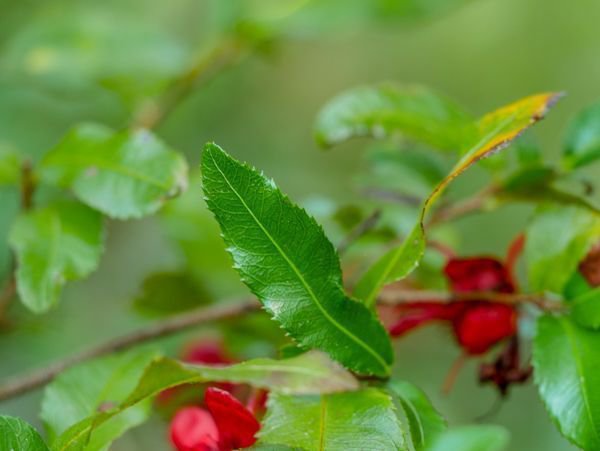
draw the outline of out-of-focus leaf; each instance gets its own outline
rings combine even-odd
[[[156,212],[166,200],[177,195],[187,187],[187,165],[183,157],[170,149],[150,132],[146,130],[126,131],[115,133],[100,125],[86,124],[77,127],[68,133],[59,144],[48,153],[42,161],[40,167],[42,178],[48,182],[71,188],[75,194],[81,201],[111,217],[122,219],[144,216]]]
[[[442,416],[437,412],[423,391],[412,384],[405,381],[397,380],[393,380],[388,383],[387,387],[392,394],[397,397],[408,421],[412,445],[416,451],[424,451],[430,447],[436,440],[438,436],[446,430],[446,423]]]
[[[137,351],[108,357],[88,362],[74,367],[62,373],[45,389],[42,404],[41,417],[46,427],[49,437],[52,442],[72,425],[100,411],[108,410],[121,403],[135,387],[146,367],[157,354],[152,351]],[[103,450],[113,441],[128,430],[144,422],[150,416],[151,406],[149,402],[142,402],[111,418],[96,429],[88,444],[83,448],[87,451]]]
[[[403,436],[393,404],[389,396],[383,391],[373,388],[367,388],[359,391],[329,395],[309,396],[269,395],[267,411],[259,437],[259,443],[298,446],[307,450],[345,451],[350,449],[382,451],[407,449],[403,441]]]
[[[526,232],[527,238],[525,248],[530,289],[537,292],[546,290],[561,294],[565,285],[590,247],[600,235],[600,216],[582,208],[573,206],[547,205],[537,211]]]
[[[37,82],[46,82],[52,86],[59,85],[75,86],[89,84],[101,84],[113,87],[117,85],[127,97],[135,98],[156,93],[165,83],[185,70],[189,59],[188,51],[182,44],[154,24],[147,23],[139,13],[132,17],[124,9],[93,7],[75,4],[67,8],[44,9],[36,18],[33,12],[26,25],[13,35],[5,47],[3,61],[6,72],[19,77],[35,77]]]
[[[90,274],[97,267],[103,249],[104,229],[102,218],[98,212],[76,202],[61,202],[20,215],[13,225],[10,233],[9,242],[15,253],[18,265],[16,274],[17,288],[21,301],[31,310],[36,313],[45,312],[57,302],[62,286],[69,280],[80,279]]]
[[[355,289],[355,295],[364,301],[366,305],[372,306],[379,291],[383,285],[405,277],[416,267],[425,250],[425,239],[424,220],[429,210],[450,183],[455,178],[477,161],[503,149],[508,145],[525,130],[536,122],[543,118],[549,107],[560,97],[556,94],[551,93],[535,95],[528,97],[506,106],[486,115],[477,122],[477,137],[472,139],[466,147],[462,157],[449,173],[436,187],[424,203],[418,221],[413,230],[400,246],[392,249],[376,262],[362,277],[358,282]]]
[[[72,451],[85,449],[85,445],[90,439],[90,435],[94,439],[95,431],[112,418],[118,415],[127,413],[130,408],[166,389],[185,384],[215,381],[238,383],[245,383],[269,390],[273,393],[298,394],[330,393],[358,389],[358,382],[352,375],[320,353],[316,352],[309,352],[293,358],[283,360],[257,359],[234,365],[221,367],[183,364],[174,360],[166,358],[155,359],[145,370],[136,387],[119,406],[95,414],[73,425],[54,442],[53,451]]]
[[[592,163],[600,158],[600,102],[584,110],[578,114],[570,124],[565,137],[563,161],[568,168],[573,169]]]
[[[273,182],[251,168],[236,161],[215,144],[207,144],[202,156],[203,182],[208,205],[222,228],[224,238],[242,279],[262,302],[271,314],[303,348],[319,348],[350,369],[365,374],[388,376],[393,357],[389,336],[374,314],[359,303],[347,297],[343,290],[340,265],[335,250],[324,234],[322,228],[303,210],[293,204],[278,190]]]
[[[505,449],[509,441],[509,435],[506,429],[498,426],[486,425],[479,425],[477,426],[465,426],[449,429],[441,434],[432,446],[426,449],[429,451],[448,451],[452,450],[469,451],[500,451]]]
[[[381,138],[399,133],[416,140],[421,141],[441,149],[458,151],[464,142],[472,136],[475,128],[472,118],[455,104],[425,88],[420,86],[402,87],[391,84],[383,84],[376,86],[366,86],[353,89],[338,96],[325,106],[317,118],[316,129],[316,138],[321,145],[329,147],[353,137],[362,136],[370,136]]]
[[[21,159],[19,155],[16,151],[0,146],[0,187],[7,185],[15,185],[18,183],[20,176]]]
[[[571,314],[574,320],[581,326],[597,330],[600,329],[600,288],[596,288],[582,294],[571,301]]]
[[[24,421],[18,418],[7,416],[0,416],[0,450],[11,451],[48,451],[49,449],[37,431],[30,425]]]
[[[600,359],[598,351],[600,347],[600,336],[598,332],[578,327],[566,317],[555,317],[547,315],[538,319],[536,336],[534,340],[533,353],[534,379],[542,399],[552,419],[565,437],[581,448],[587,450],[600,449],[600,374],[598,370]]]
[[[211,301],[210,295],[191,279],[187,274],[179,272],[164,272],[151,275],[145,279],[142,285],[140,294],[134,299],[134,308],[142,314],[150,316],[162,316],[187,311],[208,303]]]

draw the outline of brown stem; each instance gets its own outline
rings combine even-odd
[[[444,302],[461,301],[485,301],[512,304],[516,304],[527,303],[532,304],[545,311],[560,311],[564,310],[564,306],[557,302],[549,300],[540,295],[531,294],[486,292],[453,293],[441,291],[417,290],[402,290],[392,287],[383,289],[379,297],[378,302],[384,304],[393,305],[405,302],[436,301]]]
[[[441,208],[433,214],[427,225],[430,226],[447,222],[467,215],[473,213],[482,209],[489,198],[495,194],[499,189],[499,187],[493,184],[483,189],[472,196],[459,202],[450,205],[444,208]]]
[[[260,304],[254,299],[249,299],[242,302],[238,302],[233,304],[212,306],[185,313],[160,321],[121,337],[112,339],[93,348],[88,349],[72,355],[45,367],[7,381],[0,386],[0,401],[15,397],[47,384],[57,375],[67,368],[84,361],[127,349],[138,344],[177,333],[198,325],[218,320],[234,318],[258,310]]]
[[[376,210],[363,221],[360,223],[341,241],[337,247],[337,251],[339,255],[344,254],[350,245],[351,245],[360,238],[376,226],[377,223],[381,217],[382,213],[380,209]]]
[[[442,387],[442,392],[444,395],[448,395],[452,389],[455,384],[457,378],[460,371],[466,362],[468,357],[467,355],[463,353],[458,356],[452,365],[449,371],[444,380]]]

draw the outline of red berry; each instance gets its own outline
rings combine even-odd
[[[486,302],[470,302],[468,307],[453,321],[454,333],[460,345],[464,348],[467,353],[474,355],[485,353],[495,344],[504,339],[512,336],[516,333],[517,321],[517,315],[515,309],[511,306],[506,304]]]
[[[170,438],[173,444],[178,451],[219,451],[218,443],[219,434],[215,423],[210,413],[205,410],[198,407],[187,407],[178,411],[172,420],[170,426]]]
[[[444,269],[452,291],[459,293],[491,291],[507,293],[514,293],[514,287],[510,275],[502,262],[494,258],[488,257],[479,257],[475,258],[449,259]]]

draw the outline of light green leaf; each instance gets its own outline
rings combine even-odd
[[[581,448],[587,450],[600,449],[600,374],[597,370],[600,366],[600,333],[579,327],[565,317],[555,317],[547,315],[539,318],[537,324],[537,330],[533,345],[534,379],[542,399],[552,419],[565,437]]]
[[[410,433],[413,447],[417,451],[425,451],[446,429],[446,423],[442,416],[437,412],[428,399],[424,392],[412,384],[405,381],[395,380],[391,380],[387,386],[388,390],[399,400],[409,424]]]
[[[7,185],[15,185],[19,182],[21,161],[19,154],[17,152],[5,147],[0,146],[0,187]]]
[[[528,227],[526,233],[525,255],[527,263],[530,290],[538,292],[546,290],[561,294],[564,287],[582,259],[592,245],[600,235],[600,216],[586,209],[574,206],[546,205],[539,208]]]
[[[333,247],[318,224],[303,210],[293,204],[278,190],[273,182],[251,168],[236,161],[214,144],[207,144],[202,156],[203,181],[208,205],[219,223],[235,265],[242,278],[271,314],[303,348],[315,348],[325,351],[334,359],[356,372],[381,376],[389,375],[393,356],[389,337],[375,315],[359,303],[347,297],[343,290],[339,260]]]
[[[41,417],[45,424],[49,436],[52,442],[72,425],[100,411],[110,409],[122,402],[135,387],[145,368],[156,355],[154,351],[136,351],[138,352],[115,355],[81,364],[62,373],[45,389],[42,404]],[[122,413],[113,417],[98,427],[84,449],[90,451],[106,449],[109,444],[128,430],[144,422],[150,415],[150,402],[141,402]]]
[[[38,313],[44,312],[56,304],[62,287],[66,281],[83,278],[96,269],[103,249],[104,229],[101,215],[88,207],[74,202],[61,202],[20,215],[13,225],[10,233],[9,242],[15,253],[18,265],[16,275],[18,292],[22,302],[32,311]]]
[[[316,352],[309,352],[293,358],[283,360],[261,359],[250,360],[236,365],[215,367],[209,366],[184,364],[168,358],[156,358],[145,370],[136,387],[119,406],[93,415],[73,425],[53,443],[53,451],[68,451],[83,450],[90,437],[94,440],[96,430],[116,415],[127,414],[128,409],[168,388],[184,384],[218,381],[237,383],[245,383],[261,388],[269,389],[273,393],[299,394],[330,393],[358,389],[358,382],[352,375],[320,353]]]
[[[425,247],[425,237],[424,222],[427,214],[436,201],[454,179],[476,162],[506,147],[526,129],[544,117],[549,107],[555,103],[560,95],[553,93],[548,93],[528,97],[503,107],[484,116],[477,122],[477,131],[475,137],[469,139],[464,147],[463,155],[450,172],[436,187],[423,204],[418,221],[412,231],[401,245],[392,249],[376,262],[362,277],[357,283],[355,294],[364,301],[367,306],[373,307],[377,295],[382,286],[400,279],[409,274],[417,265],[423,254]]]
[[[563,160],[566,166],[571,169],[577,168],[592,163],[600,158],[600,102],[592,106],[585,109],[578,114],[570,124],[565,137]]]
[[[40,171],[42,178],[47,182],[70,188],[81,201],[111,217],[120,219],[135,218],[156,212],[166,200],[177,195],[187,187],[187,164],[183,158],[164,144],[150,132],[146,130],[126,131],[115,133],[103,126],[87,124],[77,127],[68,133],[58,145],[49,152],[41,162]]]
[[[270,395],[267,406],[267,412],[259,437],[259,443],[298,446],[306,450],[323,450],[332,451],[363,450],[375,451],[406,450],[401,429],[391,398],[384,392],[374,388],[366,388],[359,391],[329,395],[311,396]]]
[[[211,299],[210,295],[201,287],[190,278],[187,274],[179,272],[163,272],[153,274],[144,280],[139,294],[134,300],[134,308],[141,314],[149,316],[163,316],[190,310],[209,303]]]
[[[594,330],[600,329],[600,288],[596,288],[580,295],[571,301],[571,314],[574,320],[580,325],[587,328],[596,329]]]
[[[316,129],[316,139],[322,146],[332,146],[353,137],[362,136],[370,136],[382,138],[399,133],[441,149],[458,151],[463,143],[474,131],[474,122],[471,117],[451,101],[421,86],[411,86],[403,87],[388,83],[378,85],[355,88],[338,96],[325,106],[317,118]]]
[[[18,418],[7,416],[0,416],[0,450],[7,451],[48,451],[48,448],[41,437],[35,429],[24,421]]]
[[[441,434],[432,446],[426,449],[429,451],[448,451],[452,450],[469,451],[500,451],[506,448],[509,440],[509,433],[503,428],[498,426],[486,425],[479,425],[477,426],[464,426],[450,429]]]

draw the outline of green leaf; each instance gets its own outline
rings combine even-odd
[[[373,388],[366,388],[360,391],[318,396],[308,396],[270,395],[267,406],[267,412],[259,437],[259,443],[298,446],[307,450],[347,451],[351,449],[377,451],[402,450],[407,449],[403,441],[403,436],[393,404],[389,396],[383,391]]]
[[[533,345],[534,380],[537,386],[541,397],[552,419],[565,437],[581,448],[588,450],[600,449],[600,374],[597,370],[600,366],[600,333],[578,327],[566,317],[555,317],[547,315],[539,318],[537,324],[537,331]]]
[[[95,438],[96,430],[112,418],[123,413],[127,414],[128,409],[166,389],[184,384],[218,381],[237,383],[245,383],[269,390],[273,393],[298,394],[330,393],[358,389],[358,383],[352,375],[320,353],[316,352],[309,352],[293,358],[283,360],[263,359],[256,359],[229,366],[214,367],[210,366],[184,364],[168,358],[157,358],[146,368],[137,385],[118,407],[97,413],[73,425],[54,442],[53,451],[72,451],[84,449],[90,437]]]
[[[592,245],[600,235],[600,217],[586,209],[574,206],[546,205],[538,209],[526,232],[525,256],[527,263],[530,290],[538,292],[547,290],[557,293],[562,293],[564,287],[582,259]]]
[[[18,217],[12,227],[8,241],[15,252],[18,265],[16,275],[18,292],[22,302],[31,310],[36,313],[44,312],[56,304],[62,287],[66,281],[83,278],[96,269],[103,249],[104,229],[101,215],[88,207],[75,202],[62,202],[28,212]]]
[[[571,169],[577,168],[592,163],[600,158],[600,103],[597,103],[579,113],[570,124],[565,137],[564,146],[563,160],[566,166]]]
[[[77,127],[68,133],[58,145],[49,152],[41,162],[40,169],[42,178],[47,182],[70,188],[81,201],[111,217],[120,219],[135,218],[154,213],[163,205],[166,200],[177,195],[187,187],[187,165],[184,159],[174,151],[170,149],[150,132],[146,130],[125,131],[114,133],[109,129],[99,125],[87,124]]]
[[[571,301],[571,315],[576,322],[581,326],[597,330],[600,329],[600,288],[596,288],[580,295]]]
[[[139,313],[149,316],[163,316],[190,310],[209,303],[211,299],[210,295],[201,287],[191,279],[188,274],[179,272],[162,272],[153,274],[146,278],[142,284],[141,291],[134,301],[134,307]]]
[[[474,130],[473,119],[459,107],[447,99],[421,86],[402,87],[389,83],[355,88],[338,96],[326,105],[318,116],[316,126],[316,139],[322,145],[328,147],[357,136],[369,136],[381,138],[399,133],[441,149],[458,151],[464,141]]]
[[[7,451],[48,451],[48,448],[39,434],[34,428],[24,421],[18,418],[7,416],[0,416],[0,450]]]
[[[548,109],[559,99],[559,94],[549,93],[531,96],[506,106],[486,115],[478,121],[476,136],[468,141],[462,156],[450,172],[436,187],[423,204],[418,221],[412,231],[401,245],[392,249],[381,258],[359,279],[355,291],[355,295],[364,301],[367,306],[373,306],[377,295],[382,286],[400,279],[409,274],[418,264],[424,252],[425,246],[425,238],[424,222],[427,214],[436,201],[454,179],[476,162],[506,147],[525,130],[536,122],[543,118]]]
[[[437,412],[428,399],[424,392],[412,384],[405,381],[395,380],[391,380],[387,385],[388,390],[398,399],[408,421],[412,443],[415,451],[425,451],[446,429],[446,422],[441,415]]]
[[[509,433],[503,428],[498,426],[486,425],[479,425],[477,426],[464,426],[450,429],[441,434],[432,446],[426,449],[429,451],[448,451],[452,450],[469,451],[500,451],[506,448],[509,440]]]
[[[272,315],[303,348],[319,348],[347,367],[359,373],[389,376],[393,355],[388,335],[373,313],[344,294],[340,266],[336,252],[319,225],[303,210],[293,204],[278,190],[273,182],[251,168],[236,161],[215,144],[207,144],[202,156],[203,181],[208,205],[219,223],[235,265],[244,281]]]
[[[20,176],[21,159],[18,153],[10,149],[11,148],[0,147],[0,187],[7,185],[15,185],[19,182]]]
[[[88,362],[74,367],[62,373],[45,389],[42,404],[41,417],[45,424],[49,437],[53,441],[72,425],[100,411],[109,409],[121,403],[135,387],[145,368],[156,355],[154,351],[139,351],[116,355]],[[128,430],[144,422],[149,417],[151,410],[149,401],[137,404],[121,414],[113,417],[98,427],[84,449],[88,451],[105,449],[109,444]]]

